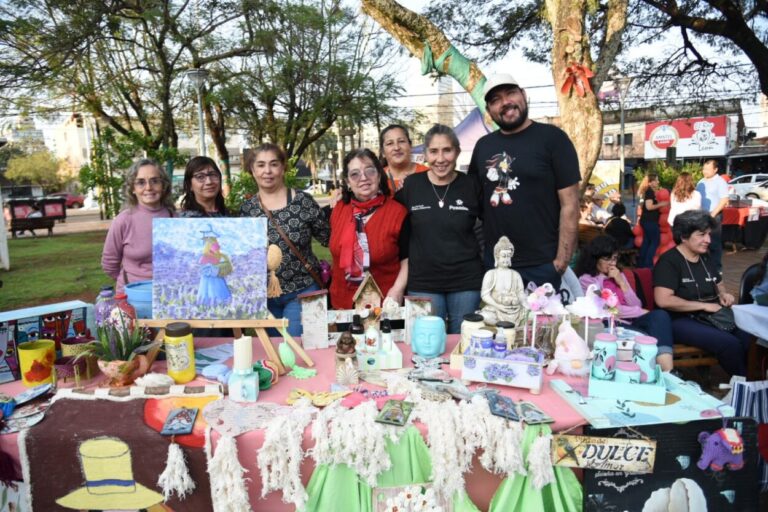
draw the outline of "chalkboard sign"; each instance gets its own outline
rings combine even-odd
[[[667,424],[640,426],[629,428],[596,429],[590,426],[585,427],[584,434],[588,436],[613,437],[634,439],[641,438],[636,431],[657,442],[657,451],[653,474],[635,474],[608,471],[584,470],[584,510],[598,512],[641,511],[651,498],[657,502],[664,499],[667,493],[663,489],[673,489],[694,495],[699,494],[694,485],[700,488],[708,511],[733,511],[746,512],[759,510],[757,426],[753,419],[745,418],[727,418],[727,427],[740,431],[743,441],[744,467],[738,470],[727,469],[717,472],[710,469],[702,470],[696,467],[703,450],[698,440],[699,433],[705,431],[711,433],[723,428],[723,419],[704,420],[680,424]],[[660,491],[652,497],[653,491]]]

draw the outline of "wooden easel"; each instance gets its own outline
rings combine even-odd
[[[287,370],[281,361],[266,331],[267,328],[274,328],[278,329],[287,327],[288,319],[272,319],[259,320],[198,320],[154,319],[137,319],[138,325],[160,329],[154,340],[161,341],[164,337],[166,324],[181,322],[189,324],[193,328],[232,328],[236,337],[242,337],[244,328],[253,328],[257,335],[269,359],[276,364],[281,375],[285,374]],[[301,346],[291,336],[286,336],[285,340],[291,347],[308,366],[313,367],[314,363]],[[148,355],[149,361],[154,361],[159,350],[159,346],[153,349]]]

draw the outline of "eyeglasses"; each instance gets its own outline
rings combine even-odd
[[[610,256],[603,256],[599,258],[599,260],[607,262],[614,262],[618,261],[618,255],[616,254],[614,254]]]
[[[348,178],[350,182],[358,182],[361,178],[364,173],[367,178],[372,179],[377,176],[378,170],[374,167],[369,167],[362,170],[363,171],[357,169],[349,171]]]
[[[153,187],[162,184],[162,179],[157,177],[146,180],[142,178],[134,180],[134,186],[137,188],[142,189],[149,185]]]
[[[210,179],[211,182],[219,182],[221,178],[217,172],[213,171],[203,172],[192,175],[195,181],[201,184],[206,183]]]

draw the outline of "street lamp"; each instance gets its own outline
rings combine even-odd
[[[186,71],[186,77],[195,88],[197,92],[198,102],[199,139],[199,151],[202,156],[206,156],[205,132],[202,102],[202,90],[208,77],[209,73],[207,70],[199,68],[193,68]]]
[[[620,178],[623,182],[625,171],[625,118],[624,101],[628,92],[632,79],[631,77],[621,76],[613,79],[617,87],[619,97],[620,115],[620,145],[619,149],[620,165]]]

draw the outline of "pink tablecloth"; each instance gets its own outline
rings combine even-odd
[[[261,499],[261,482],[256,463],[256,453],[263,443],[264,430],[257,430],[239,436],[237,440],[240,462],[248,472],[250,497],[254,510],[273,512],[294,510],[292,506],[281,503],[282,493],[272,493]],[[281,376],[276,386],[260,393],[259,400],[283,404],[290,391],[298,387],[314,391],[329,390],[335,376],[334,348],[309,351],[318,371],[318,376],[308,380],[300,380],[287,376]],[[548,385],[549,378],[545,375],[545,383],[540,395],[532,395],[526,390],[502,386],[489,386],[499,389],[502,393],[515,399],[525,399],[535,403],[556,420],[552,427],[554,431],[561,431],[585,423],[582,417],[554,392]],[[475,460],[471,472],[466,475],[467,490],[474,503],[482,510],[487,510],[492,497],[502,480],[499,476],[489,473]],[[0,447],[18,462],[17,434],[0,436]],[[0,392],[15,396],[25,389],[20,381],[0,386]],[[301,471],[303,482],[307,484],[314,469],[313,461],[308,456],[303,462]],[[212,346],[225,341],[221,339],[196,339],[195,344],[199,347]],[[399,344],[406,366],[410,366],[411,353],[409,345]],[[266,357],[258,339],[254,338],[254,359],[261,359]],[[306,451],[313,446],[314,442],[307,427],[304,438],[303,446]],[[446,358],[458,340],[458,336],[449,336]],[[164,371],[164,363],[158,361],[152,371]],[[570,382],[577,380],[559,375],[555,376]],[[449,370],[452,374],[458,377],[460,372]],[[426,435],[424,425],[418,425],[422,431]]]

